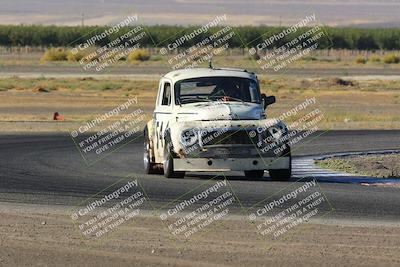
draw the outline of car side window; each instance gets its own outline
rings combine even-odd
[[[170,83],[166,83],[168,82],[164,83],[163,93],[162,98],[161,105],[168,106],[171,104],[171,87]]]

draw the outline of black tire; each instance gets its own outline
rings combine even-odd
[[[278,169],[274,170],[269,170],[269,174],[272,180],[277,181],[289,181],[291,178],[291,169]]]
[[[185,174],[185,172],[179,171],[174,171],[173,161],[173,157],[171,153],[170,153],[168,149],[165,153],[164,151],[164,162],[163,166],[164,172],[164,176],[167,178],[184,178]]]
[[[289,152],[285,154],[289,157],[289,168],[287,169],[279,169],[269,170],[269,174],[272,180],[277,181],[288,181],[291,179],[292,169],[292,158],[290,150],[289,151]]]
[[[263,178],[264,174],[264,170],[252,170],[250,171],[244,171],[244,172],[246,179],[251,180],[258,180]]]
[[[150,148],[150,143],[147,131],[147,129],[145,129],[144,134],[144,147],[143,156],[144,172],[147,174],[159,174],[160,172],[160,170],[156,168],[156,164],[152,163],[150,155],[150,151],[151,147]]]

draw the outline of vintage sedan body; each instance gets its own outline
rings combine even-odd
[[[183,177],[186,171],[204,172],[225,171],[244,171],[247,178],[261,178],[267,169],[271,177],[278,180],[289,180],[291,175],[291,159],[290,148],[287,141],[284,137],[287,133],[287,128],[281,121],[266,118],[265,108],[276,101],[274,96],[268,97],[260,93],[259,83],[256,75],[245,70],[231,69],[197,68],[172,71],[162,77],[160,81],[153,119],[148,122],[144,132],[144,166],[146,173],[158,173],[162,170],[166,177]]]

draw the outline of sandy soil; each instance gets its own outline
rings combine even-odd
[[[314,224],[302,224],[276,240],[265,240],[256,233],[254,225],[243,219],[230,219],[213,226],[212,230],[200,236],[184,240],[175,240],[157,217],[149,216],[140,217],[128,222],[100,239],[86,239],[72,223],[71,219],[66,214],[49,212],[21,213],[2,210],[0,222],[0,266],[63,266],[67,265],[102,266],[108,265],[119,266],[283,266],[291,265],[302,266],[400,266],[400,233],[397,228],[388,226],[366,226],[362,227]]]
[[[119,91],[115,92],[89,92],[82,91],[76,92],[71,92],[67,90],[61,90],[56,92],[46,93],[39,93],[14,90],[6,92],[0,92],[0,97],[2,100],[0,104],[0,132],[16,134],[31,132],[69,132],[76,129],[86,121],[93,119],[100,115],[105,113],[124,103],[129,99],[137,98],[138,103],[132,106],[129,110],[141,109],[145,112],[147,120],[150,120],[154,109],[154,92],[141,92],[140,96],[133,94],[128,95],[124,92]],[[66,119],[63,121],[53,121],[53,115],[57,111]]]
[[[400,155],[396,154],[391,154],[387,155],[377,155],[355,156],[339,158],[333,158],[322,160],[317,163],[323,167],[328,168],[339,171],[343,171],[358,174],[375,177],[386,178],[396,178],[400,177]]]
[[[64,89],[50,90],[46,92],[36,92],[32,89],[10,89],[6,91],[0,91],[0,131],[16,133],[27,132],[48,132],[69,131],[74,129],[82,123],[108,111],[125,102],[130,98],[138,97],[137,108],[143,109],[150,120],[154,109],[154,101],[156,97],[156,88],[147,88],[148,84],[144,84],[140,81],[124,82],[132,87],[132,91],[122,89],[101,91],[102,90],[86,90],[82,89],[72,90]],[[288,91],[280,88],[286,88],[286,84],[282,84],[278,82],[275,89],[271,89],[279,101],[268,109],[268,114],[273,117],[278,116],[302,102],[307,98],[316,97],[318,102],[315,108],[320,108],[324,115],[324,120],[317,125],[321,129],[399,129],[400,127],[398,103],[400,96],[396,90],[372,91],[361,91],[352,88],[351,90],[340,88],[336,90],[308,90],[310,89]],[[54,112],[58,112],[65,117],[65,122],[54,122],[52,119]],[[328,81],[323,81],[323,88],[337,88]],[[302,81],[305,85],[301,88],[312,88],[313,82]],[[370,106],[371,100],[384,104]],[[99,80],[99,87],[104,81]],[[375,89],[375,84],[369,86]]]

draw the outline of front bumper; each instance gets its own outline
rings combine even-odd
[[[176,171],[238,171],[259,170],[282,169],[286,169],[290,168],[290,157],[266,157],[264,158],[184,158],[186,159],[177,158],[173,159],[174,169]]]

